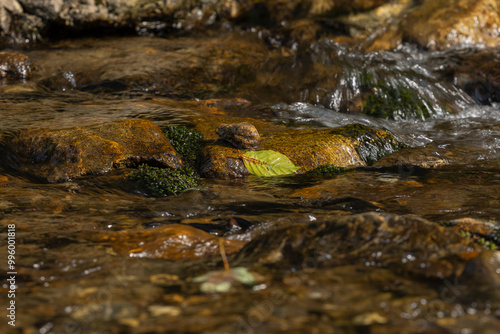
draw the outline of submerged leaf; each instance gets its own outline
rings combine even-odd
[[[238,282],[243,284],[250,285],[254,284],[256,281],[254,274],[250,273],[247,268],[241,267],[237,267],[229,270],[217,271],[213,271],[197,277],[193,279],[194,282],[203,283],[199,286],[201,291],[207,293],[228,292],[232,287],[234,283]]]
[[[270,150],[264,150],[260,151],[249,151],[242,155],[244,164],[250,173],[257,176],[274,176],[291,174],[296,172],[296,171],[301,168],[294,165],[287,156],[278,152]]]

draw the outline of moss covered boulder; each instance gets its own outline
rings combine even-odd
[[[259,132],[261,137],[259,145],[255,148],[244,150],[238,149],[225,141],[218,139],[213,134],[219,123],[229,123],[227,119],[219,118],[199,120],[199,130],[205,134],[205,138],[213,138],[215,141],[205,147],[202,153],[200,172],[205,177],[240,177],[250,174],[244,164],[242,154],[250,150],[272,150],[283,154],[289,158],[294,165],[300,167],[299,173],[305,172],[326,164],[344,167],[364,166],[372,163],[385,155],[393,152],[404,146],[389,133],[382,130],[375,130],[359,124],[353,124],[339,128],[331,129],[322,129],[314,128],[300,129],[290,128],[262,121],[238,119],[233,122],[246,121],[253,124]]]
[[[13,134],[5,135],[0,140],[3,144],[0,148],[0,152],[4,157],[3,163],[12,168],[40,178],[49,182],[57,182],[69,180],[87,174],[100,174],[118,166],[136,165],[144,162],[164,167],[177,168],[182,167],[182,160],[158,126],[149,121],[143,120],[123,120],[116,122],[58,130],[38,129],[22,129]]]

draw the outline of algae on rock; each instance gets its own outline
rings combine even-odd
[[[369,165],[373,164],[385,156],[407,147],[407,145],[396,140],[390,132],[381,130],[375,130],[360,124],[352,124],[332,130],[332,133],[341,134],[354,140],[356,144],[356,150],[363,160]]]
[[[423,120],[431,116],[429,109],[432,105],[416,93],[407,88],[403,87],[396,88],[378,83],[373,93],[369,95],[364,105],[363,112],[368,115],[388,119],[396,120],[419,119]]]
[[[187,166],[183,168],[175,169],[154,167],[143,164],[139,166],[138,171],[135,171],[130,174],[130,179],[137,182],[141,188],[145,190],[147,194],[156,197],[162,197],[174,195],[177,195],[185,190],[199,186],[197,179],[197,172],[191,167]]]
[[[183,126],[168,126],[163,130],[166,136],[171,144],[186,164],[193,166],[196,161],[197,157],[201,151],[204,145],[204,136],[200,132],[195,129],[190,128]]]
[[[199,131],[183,126],[168,126],[163,130],[169,141],[176,151],[181,157],[184,163],[184,167],[175,169],[154,167],[144,164],[140,165],[138,170],[130,173],[130,179],[134,181],[149,195],[155,197],[161,197],[177,195],[185,190],[199,186],[198,180],[199,176],[195,168],[196,159],[200,153],[203,146],[203,136]]]

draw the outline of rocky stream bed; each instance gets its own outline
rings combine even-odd
[[[500,0],[350,0],[293,1],[228,0],[180,1],[134,0],[3,0],[0,4],[0,272],[1,333],[405,333],[497,333],[500,326],[500,6]]]

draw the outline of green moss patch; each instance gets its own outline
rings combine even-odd
[[[194,169],[189,166],[177,169],[163,168],[153,167],[145,164],[141,164],[138,169],[130,174],[130,179],[136,182],[142,190],[143,190],[149,195],[155,197],[162,197],[176,195],[185,190],[199,186],[198,180],[198,175]]]
[[[414,91],[407,88],[401,87],[397,88],[385,85],[379,82],[376,86],[372,88],[373,93],[369,95],[365,103],[363,110],[364,113],[370,116],[394,120],[421,119],[425,119],[431,116],[429,110],[431,103]]]
[[[183,126],[169,126],[163,129],[163,130],[170,143],[183,160],[184,167],[175,169],[154,167],[146,164],[141,164],[138,168],[138,170],[131,173],[129,178],[136,183],[139,189],[149,196],[156,197],[161,197],[177,195],[183,191],[192,188],[201,186],[198,181],[199,175],[195,168],[196,161],[204,145],[204,136],[199,131]]]
[[[352,139],[355,143],[355,147],[357,152],[360,156],[367,164],[371,164],[377,161],[386,155],[408,147],[407,145],[396,140],[392,134],[387,131],[373,129],[361,124],[351,124],[340,128],[332,129],[331,134],[341,135]]]
[[[484,248],[488,250],[497,250],[498,248],[494,241],[486,239],[486,238],[477,236],[468,231],[461,230],[457,232],[462,236],[462,237],[473,240]]]
[[[197,157],[201,151],[204,146],[204,138],[203,134],[198,131],[194,129],[183,126],[168,126],[163,129],[166,136],[171,144],[174,148],[179,154],[183,160],[186,165],[194,166]]]

